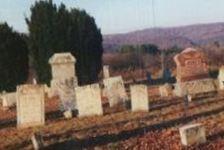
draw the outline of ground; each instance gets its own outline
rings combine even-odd
[[[172,150],[189,149],[213,149],[215,150],[224,148],[224,98],[223,94],[218,94],[212,97],[206,97],[195,100],[189,104],[188,110],[184,109],[183,99],[175,97],[163,98],[150,98],[150,108],[149,112],[132,112],[120,105],[114,108],[110,109],[104,100],[104,116],[99,116],[80,118],[76,117],[70,120],[64,119],[58,107],[58,102],[57,98],[49,99],[46,100],[46,126],[23,129],[16,129],[16,109],[14,108],[7,110],[0,110],[0,149],[32,149],[32,144],[30,138],[33,132],[40,131],[43,135],[45,145],[47,149],[107,149],[144,149]],[[178,127],[189,123],[201,123],[206,127],[207,143],[200,145],[195,145],[191,147],[184,147],[181,145]]]

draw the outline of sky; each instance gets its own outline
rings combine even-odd
[[[186,25],[201,23],[224,22],[224,0],[154,0],[154,6],[152,8],[153,0],[52,0],[59,5],[62,1],[68,8],[78,8],[86,10],[90,15],[94,17],[96,22],[98,26],[101,30],[103,34],[123,33],[147,28],[162,27],[168,27]],[[20,32],[28,32],[24,17],[30,17],[30,7],[34,4],[35,0],[0,0],[0,22],[6,22],[16,30]]]

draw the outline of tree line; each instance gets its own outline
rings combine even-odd
[[[100,30],[97,26],[93,17],[84,11],[75,8],[67,9],[65,5],[61,4],[58,6],[52,2],[52,0],[45,1],[37,1],[30,7],[31,15],[29,18],[25,18],[29,31],[27,35],[19,33],[15,31],[5,23],[0,23],[0,53],[1,51],[0,60],[0,90],[7,90],[9,91],[14,90],[17,84],[24,83],[27,79],[29,71],[29,64],[31,64],[34,68],[38,77],[38,81],[41,83],[49,83],[51,78],[50,69],[48,62],[49,58],[55,53],[66,52],[70,52],[77,58],[76,70],[80,85],[90,83],[97,81],[97,78],[102,66],[102,55],[103,51],[102,44],[102,35]]]

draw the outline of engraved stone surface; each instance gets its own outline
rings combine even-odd
[[[20,127],[30,127],[38,125],[44,125],[45,121],[45,117],[44,100],[44,85],[20,85],[22,86],[17,86],[17,126]]]
[[[206,137],[205,128],[200,124],[194,124],[190,125],[187,125],[180,128],[179,130],[182,144],[186,146],[189,146],[194,144],[198,144],[205,143],[206,141]]]
[[[130,87],[131,95],[131,105],[132,111],[147,111],[149,110],[149,106],[148,93],[147,86],[145,85],[133,85]]]
[[[104,84],[107,97],[108,97],[110,106],[113,106],[119,103],[122,103],[128,99],[127,93],[126,93],[123,81],[121,76],[116,76],[118,77],[111,77],[103,80],[103,82]]]
[[[57,87],[57,90],[56,90],[58,97],[59,95],[60,101],[60,107],[62,111],[73,110],[77,109],[76,108],[75,90],[74,82],[73,78],[69,79],[64,79],[64,80],[62,79],[57,82],[55,82],[55,87]]]
[[[77,103],[78,115],[80,117],[87,116],[98,115],[102,115],[103,113],[101,98],[101,93],[100,89],[99,84],[93,84],[89,85],[80,87],[76,87],[75,90]]]
[[[13,93],[6,93],[1,96],[2,100],[2,103],[3,107],[7,107],[8,108],[12,107],[16,105],[16,92],[11,92]]]
[[[192,48],[189,48],[178,54],[174,57],[175,64],[176,62],[176,67],[177,73],[176,78],[178,82],[190,81],[200,79],[207,78],[209,77],[208,70],[207,58],[206,57],[203,53]]]
[[[108,65],[104,65],[103,68],[103,72],[104,78],[109,78],[110,76],[109,70],[109,66]]]
[[[224,90],[224,66],[222,66],[219,71],[218,79],[219,81],[219,88],[222,90]]]

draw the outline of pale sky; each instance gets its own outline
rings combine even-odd
[[[59,4],[62,2],[69,8],[77,7],[81,9],[85,9],[90,15],[94,17],[98,26],[101,30],[103,34],[122,33],[146,28],[157,27],[166,27],[192,24],[201,23],[224,22],[224,0],[154,0],[155,16],[155,25],[153,22],[152,0],[54,0],[55,3]],[[20,32],[28,32],[27,27],[25,21],[25,16],[30,16],[30,7],[36,0],[0,0],[0,22],[6,22],[16,30]]]

